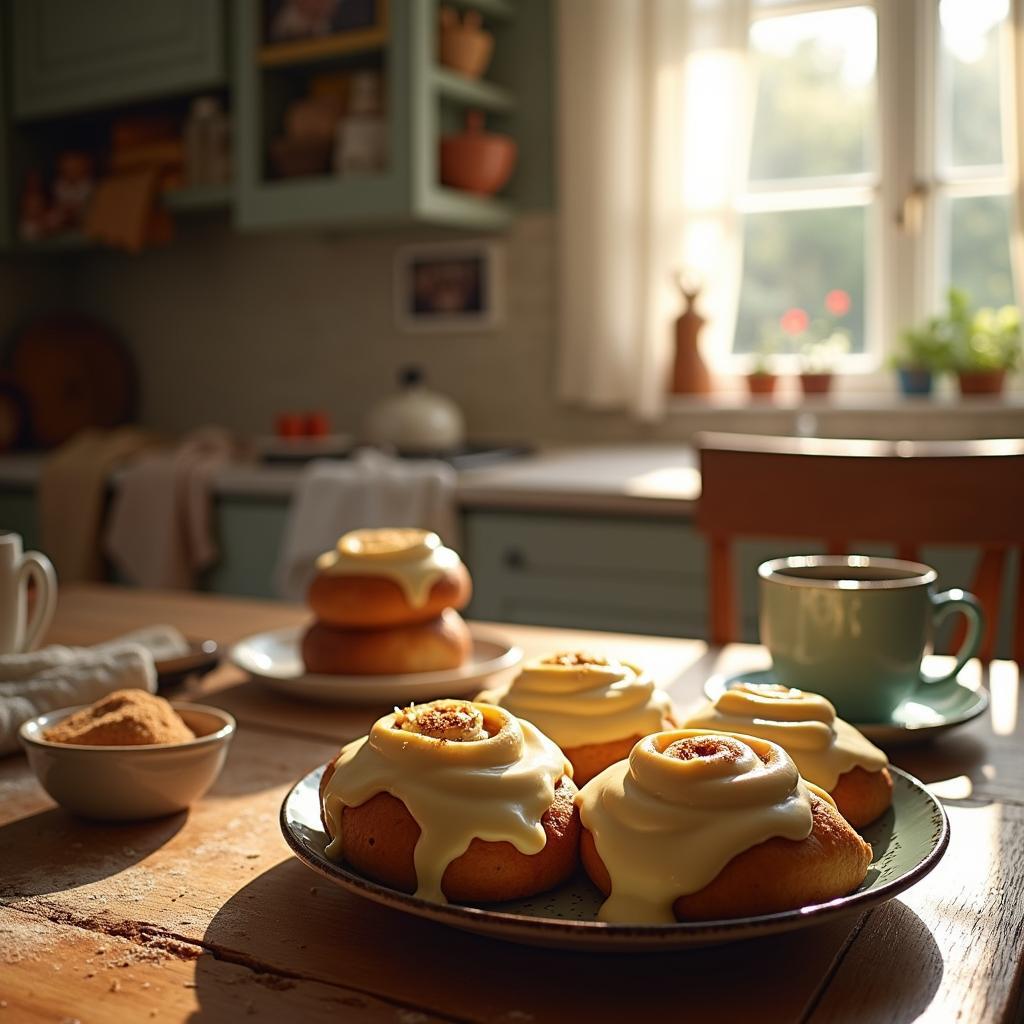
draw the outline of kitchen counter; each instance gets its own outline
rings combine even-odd
[[[459,472],[457,498],[461,507],[593,514],[690,516],[701,488],[695,453],[691,446],[648,444],[553,449],[491,466]],[[216,495],[267,500],[287,500],[294,492],[303,471],[302,466],[237,463],[218,472],[212,481]],[[0,489],[32,490],[37,486],[44,460],[43,455],[0,455]]]

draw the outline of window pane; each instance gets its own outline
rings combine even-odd
[[[865,172],[873,166],[873,131],[875,94],[876,22],[874,12],[865,6],[764,18],[753,23],[749,39],[758,75],[757,98],[751,153],[750,175],[755,180]]]
[[[851,352],[864,352],[865,289],[864,268],[866,209],[862,207],[748,214],[745,219],[743,279],[733,351],[741,353],[755,351],[767,335],[781,342],[780,321],[786,311],[795,307],[806,311],[819,334],[826,334],[826,295],[835,290],[845,291],[851,300],[848,314],[828,320],[828,325],[848,332]]]
[[[1001,57],[999,38],[1002,23],[1007,16],[1009,0],[940,0],[941,35],[941,73],[947,102],[940,105],[940,164],[944,167],[998,165],[1002,160],[1000,97]]]
[[[995,307],[1015,302],[1011,268],[1009,235],[1010,197],[1003,195],[952,199],[948,201],[950,240],[949,282],[967,292],[974,304]]]

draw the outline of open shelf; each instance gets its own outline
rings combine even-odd
[[[96,243],[80,231],[68,231],[31,241],[18,238],[15,244],[18,250],[25,253],[54,254],[79,251],[93,247]]]
[[[267,68],[284,67],[318,62],[335,57],[383,49],[388,45],[389,33],[387,26],[376,26],[368,29],[313,39],[271,44],[261,47],[258,53],[258,62],[261,67]]]
[[[435,88],[442,97],[491,112],[508,112],[516,107],[515,97],[507,90],[493,83],[480,79],[473,79],[445,67],[435,67],[432,72],[432,78]]]
[[[163,205],[171,212],[183,212],[226,209],[231,206],[233,199],[233,186],[228,183],[219,185],[210,185],[188,186],[163,193],[162,199]]]
[[[437,184],[426,193],[420,215],[430,223],[487,229],[503,227],[511,223],[515,210],[509,201],[498,197],[483,196]]]

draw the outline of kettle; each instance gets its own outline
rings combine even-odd
[[[465,422],[462,412],[452,399],[427,387],[424,383],[424,375],[421,367],[411,366],[402,369],[398,375],[400,391],[376,403],[368,415],[364,427],[365,438],[375,446],[394,449],[401,453],[416,454],[432,454],[448,452],[465,445]]]

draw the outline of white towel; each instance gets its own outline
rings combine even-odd
[[[458,547],[455,495],[456,475],[451,466],[438,461],[394,459],[372,450],[361,450],[349,461],[318,460],[310,464],[304,473],[292,502],[275,575],[278,591],[289,600],[303,600],[314,571],[315,558],[334,546],[339,536],[352,529],[368,527],[416,527],[433,530],[450,546]]]
[[[144,455],[119,475],[106,536],[106,550],[123,576],[135,584],[153,588],[191,588],[197,575],[214,562],[219,555],[212,531],[210,480],[215,471],[228,462],[237,449],[231,436],[222,428],[210,426],[194,430],[173,450]]]
[[[24,722],[52,710],[91,703],[116,690],[138,688],[153,693],[156,689],[155,659],[177,656],[188,649],[187,640],[172,626],[153,626],[93,647],[72,647],[53,645],[30,653],[0,656],[0,756],[18,750],[18,730]]]

